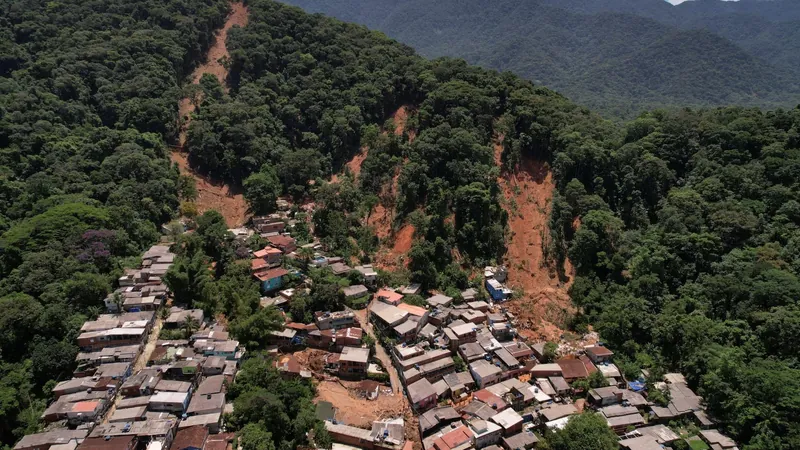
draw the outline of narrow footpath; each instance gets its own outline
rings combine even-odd
[[[402,394],[402,385],[400,381],[399,375],[394,365],[390,356],[379,342],[372,325],[368,319],[368,309],[362,310],[355,310],[362,329],[375,341],[375,356],[382,364],[389,374],[392,389],[395,394]]]
[[[156,347],[158,337],[163,326],[163,321],[160,316],[160,311],[157,311],[155,320],[153,326],[148,335],[147,341],[143,349],[134,362],[131,374],[135,374],[146,367],[147,363]],[[111,405],[104,415],[102,422],[103,424],[107,423],[116,410],[119,404],[122,399],[121,390],[117,389],[114,399]]]

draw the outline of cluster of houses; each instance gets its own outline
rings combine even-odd
[[[274,292],[282,288],[284,283],[284,277],[290,273],[282,265],[284,257],[288,255],[296,256],[297,244],[295,239],[286,232],[288,217],[286,212],[280,212],[266,216],[252,217],[252,228],[246,228],[229,230],[240,236],[247,237],[257,233],[269,243],[266,247],[253,253],[251,261],[251,273],[259,282],[261,289],[264,293]]]
[[[419,417],[419,432],[426,450],[506,449],[513,450],[536,448],[539,431],[564,428],[571,416],[588,411],[600,415],[620,438],[620,448],[632,450],[654,450],[668,447],[684,438],[668,427],[669,422],[685,419],[692,421],[702,430],[698,436],[713,450],[736,449],[735,443],[714,429],[714,423],[705,412],[701,398],[694,393],[680,374],[668,374],[653,388],[668,392],[669,404],[660,405],[648,400],[645,383],[640,380],[627,380],[613,361],[614,352],[601,344],[591,345],[549,363],[543,342],[530,345],[516,334],[514,316],[492,301],[479,300],[476,290],[463,291],[459,300],[440,294],[427,297],[425,307],[404,303],[405,293],[419,293],[417,288],[379,289],[373,294],[367,313],[372,326],[391,343],[391,358],[412,408]],[[353,311],[317,313],[313,324],[288,323],[283,331],[274,333],[278,345],[300,342],[330,351],[325,362],[333,372],[346,379],[364,379],[370,372],[370,351],[360,345],[361,325]],[[335,442],[369,449],[399,449],[409,444],[402,435],[403,419],[375,421],[372,431],[330,421],[326,425]],[[591,377],[605,379],[605,387],[587,388],[588,383],[574,383]],[[290,354],[280,358],[299,375],[303,370]]]
[[[245,350],[219,325],[206,323],[202,310],[189,310],[171,307],[162,323],[163,329],[179,329],[190,319],[201,328],[185,340],[155,340],[154,331],[157,316],[164,307],[168,292],[161,279],[173,262],[174,256],[167,245],[155,245],[143,255],[141,268],[126,271],[119,281],[120,287],[104,301],[109,312],[83,324],[77,342],[80,352],[76,357],[77,367],[71,379],[59,382],[52,390],[54,399],[42,415],[47,431],[25,436],[14,446],[15,450],[189,450],[225,450],[234,435],[221,433],[224,413],[233,407],[224,399],[227,386],[232,382]]]
[[[507,271],[502,267],[485,267],[483,289],[466,289],[456,298],[441,294],[427,296],[422,305],[405,301],[407,296],[424,294],[417,283],[397,288],[378,288],[378,273],[370,264],[349,266],[342,258],[316,255],[307,264],[328,268],[335,276],[358,274],[361,283],[341,288],[348,305],[358,308],[366,306],[368,324],[361,323],[353,310],[315,312],[312,323],[290,322],[269,336],[277,370],[284,376],[308,378],[313,375],[290,353],[277,352],[305,346],[325,350],[324,370],[345,380],[362,380],[358,387],[369,400],[379,397],[380,384],[373,375],[395,372],[419,421],[418,430],[425,450],[516,450],[536,448],[541,430],[563,428],[573,415],[588,412],[600,415],[619,437],[620,448],[630,450],[661,450],[685,439],[667,425],[676,420],[694,421],[701,431],[697,437],[714,450],[735,450],[737,444],[714,428],[714,421],[706,414],[701,397],[692,392],[681,374],[668,374],[651,388],[663,391],[669,402],[659,405],[648,399],[646,384],[640,380],[627,380],[613,361],[614,353],[602,344],[590,345],[551,362],[544,343],[529,343],[516,334],[515,317],[500,305],[513,294],[505,284]],[[24,436],[14,450],[225,450],[234,437],[224,431],[223,416],[233,408],[226,400],[226,389],[233,381],[245,350],[222,326],[206,319],[201,311],[166,306],[168,291],[161,279],[175,259],[167,245],[155,245],[143,255],[140,269],[126,271],[119,281],[119,288],[104,300],[108,313],[84,324],[76,341],[80,349],[74,378],[58,383],[53,390],[54,399],[41,417],[49,426],[46,432]],[[252,228],[230,230],[240,239],[257,233],[270,244],[252,254],[251,272],[265,294],[260,305],[288,308],[297,291],[285,286],[284,258],[299,258],[297,243],[286,231],[286,212],[252,219]],[[412,450],[403,418],[380,419],[368,430],[337,422],[331,405],[322,417],[334,442],[363,449]],[[190,336],[179,340],[149,340],[159,313],[166,310],[163,329],[179,329],[190,320],[201,327]],[[377,365],[363,335],[372,329],[389,355],[382,368]],[[575,381],[598,378],[598,371],[606,386],[593,388]]]

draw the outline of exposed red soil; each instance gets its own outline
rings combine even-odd
[[[375,420],[388,419],[406,415],[409,410],[408,404],[403,394],[392,394],[391,388],[387,386],[383,387],[375,400],[369,400],[357,394],[356,389],[358,382],[340,381],[322,381],[317,386],[317,396],[314,401],[327,401],[333,404],[336,411],[336,420],[352,426],[363,428],[370,428]]]
[[[222,214],[228,226],[232,228],[238,227],[246,223],[248,216],[248,206],[241,193],[234,190],[228,185],[211,179],[196,172],[188,165],[188,153],[176,150],[171,153],[171,161],[177,163],[182,174],[193,176],[195,180],[198,196],[194,201],[198,208],[198,212],[201,214],[209,210],[216,210]]]
[[[554,184],[550,169],[545,162],[525,158],[516,173],[507,173],[498,180],[504,195],[504,207],[509,215],[510,234],[507,245],[508,249],[505,260],[508,271],[508,285],[513,289],[522,291],[521,296],[509,302],[508,307],[517,316],[519,333],[530,339],[558,340],[562,333],[566,320],[574,311],[568,293],[570,281],[564,283],[559,280],[554,266],[545,258],[544,245],[549,237],[548,221]],[[495,158],[498,164],[502,153],[502,135],[495,144]],[[572,266],[565,265],[564,271],[571,281]]]
[[[241,193],[237,192],[227,185],[197,173],[188,165],[188,154],[182,151],[186,141],[186,134],[191,119],[191,115],[195,110],[195,104],[188,98],[183,98],[179,104],[179,112],[181,119],[181,129],[179,135],[179,148],[171,152],[171,160],[179,165],[181,173],[190,175],[195,179],[198,196],[195,202],[200,213],[213,209],[219,211],[226,220],[229,227],[237,227],[243,225],[247,219],[247,205]],[[206,61],[195,69],[192,75],[193,83],[197,84],[204,73],[210,73],[218,78],[227,91],[227,81],[228,71],[219,60],[229,56],[226,44],[228,32],[234,25],[245,26],[248,22],[248,11],[243,2],[231,2],[231,11],[224,25],[216,34],[215,42],[209,50]]]
[[[394,134],[399,136],[403,134],[406,130],[408,133],[409,142],[413,142],[416,136],[416,130],[412,129],[407,129],[406,125],[411,108],[407,105],[403,105],[392,116],[395,126]]]
[[[379,202],[378,204],[374,206],[367,220],[367,225],[374,228],[377,237],[382,241],[388,238],[391,234],[392,228],[391,224],[392,216],[392,212]]]
[[[353,178],[358,178],[360,173],[362,164],[368,155],[368,147],[362,147],[359,153],[355,155],[345,164],[345,168],[355,177]],[[330,182],[335,183],[339,181],[339,174],[334,174],[331,178]]]
[[[228,71],[220,61],[221,59],[230,57],[226,46],[226,42],[229,30],[234,26],[244,27],[248,24],[249,12],[243,2],[231,2],[231,11],[222,28],[216,34],[215,44],[209,50],[203,70],[196,70],[193,74],[193,83],[198,83],[203,74],[208,73],[215,75],[227,90],[227,81]]]
[[[230,57],[226,45],[227,36],[230,29],[235,25],[242,27],[246,26],[248,22],[249,12],[243,2],[230,2],[231,11],[227,18],[225,23],[221,29],[215,34],[215,40],[208,52],[205,62],[197,67],[193,72],[191,76],[193,84],[198,84],[203,74],[209,73],[217,77],[227,93],[228,87],[227,81],[228,71],[220,60]],[[181,147],[185,144],[186,134],[191,117],[191,113],[195,111],[195,106],[189,98],[183,98],[179,104],[179,114],[182,119],[182,125],[179,139],[179,143]]]
[[[391,116],[395,124],[394,134],[400,136],[406,130],[406,126],[409,114],[411,110],[410,106],[404,105],[399,108]],[[369,148],[365,146],[360,149],[360,152],[353,156],[344,166],[347,170],[357,178],[360,173],[362,164],[368,155]],[[416,132],[413,130],[409,130],[409,142],[412,142],[416,136]],[[335,173],[331,178],[330,182],[334,183],[339,181],[340,175]],[[387,133],[385,130],[383,134]]]
[[[415,228],[411,225],[406,223],[395,232],[394,227],[394,200],[398,191],[398,181],[402,169],[402,165],[396,168],[390,184],[384,186],[380,195],[381,202],[372,209],[367,225],[373,227],[377,236],[381,242],[381,246],[376,254],[374,264],[381,269],[390,270],[406,267],[408,262],[407,255],[411,248],[415,232]],[[399,108],[392,116],[395,127],[393,131],[396,136],[408,132],[409,143],[415,138],[416,134],[414,130],[407,130],[407,121],[412,107],[405,105]]]
[[[404,224],[392,237],[393,242],[391,246],[386,245],[381,248],[376,256],[375,264],[380,268],[386,270],[390,270],[408,266],[408,261],[407,257],[412,245],[415,232],[415,227],[410,224]]]

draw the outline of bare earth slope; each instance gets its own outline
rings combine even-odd
[[[200,213],[213,209],[219,211],[225,218],[229,227],[236,227],[245,223],[247,219],[247,205],[241,193],[233,190],[227,185],[196,173],[188,164],[188,154],[182,150],[186,140],[186,133],[195,107],[188,98],[183,98],[179,105],[180,116],[183,120],[179,140],[179,147],[172,152],[171,157],[172,161],[177,163],[182,173],[192,176],[195,180],[198,193],[196,203]],[[214,45],[210,48],[205,62],[196,68],[192,75],[193,83],[198,83],[204,73],[215,75],[227,89],[228,70],[220,63],[220,59],[228,56],[226,45],[228,31],[235,25],[244,26],[248,23],[248,11],[243,2],[231,2],[231,12],[222,28],[217,32]]]
[[[545,259],[543,245],[548,237],[548,222],[554,185],[551,172],[545,162],[525,159],[516,173],[507,173],[498,180],[504,195],[503,205],[509,215],[510,236],[508,237],[505,263],[508,269],[508,285],[522,294],[507,304],[518,320],[520,334],[531,339],[558,340],[568,314],[573,311],[568,293],[569,283],[560,282],[553,267]],[[500,155],[502,151],[502,137],[495,145],[496,162],[500,166]],[[572,279],[571,268],[568,264],[564,271]]]

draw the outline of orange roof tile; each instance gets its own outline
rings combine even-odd
[[[420,317],[424,316],[428,312],[425,308],[404,303],[401,303],[396,306],[400,309],[408,312],[409,314]]]
[[[381,297],[385,298],[388,302],[393,304],[398,302],[402,300],[403,296],[402,294],[386,289],[380,289],[376,294],[376,298],[381,298]]]
[[[465,426],[461,426],[447,433],[440,438],[436,440],[434,444],[438,450],[449,450],[457,447],[471,440],[473,434],[470,429]]]
[[[83,401],[81,402],[77,402],[72,406],[72,412],[91,412],[95,410],[100,403],[97,401]]]
[[[286,275],[290,272],[282,268],[276,268],[270,270],[262,271],[254,273],[254,276],[261,281],[265,281]]]
[[[270,247],[265,247],[264,249],[254,252],[253,255],[257,258],[263,258],[270,254],[282,254],[282,251],[276,248]]]

